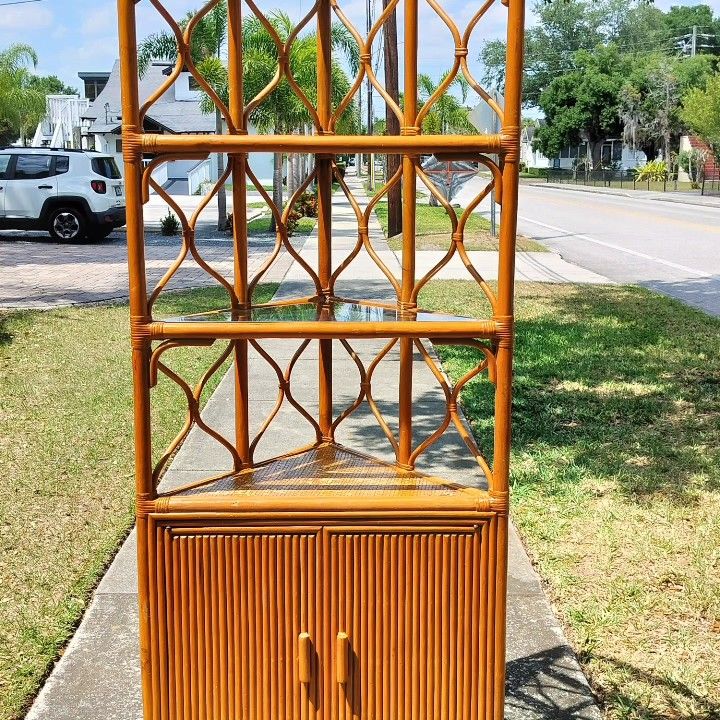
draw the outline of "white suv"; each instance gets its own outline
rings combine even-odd
[[[104,238],[116,228],[125,225],[125,193],[121,174],[113,157],[99,153],[64,149],[7,147],[0,149],[0,229],[31,230],[47,230],[54,239],[68,242]]]

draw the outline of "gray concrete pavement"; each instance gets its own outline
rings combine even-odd
[[[593,193],[536,185],[520,185],[519,231],[534,237],[551,249],[560,253],[564,259],[619,282],[640,284],[681,300],[712,314],[720,315],[720,207],[691,205],[674,202],[663,202],[628,193],[622,194]]]
[[[139,720],[141,713],[137,629],[135,538],[132,534],[120,551],[95,594],[81,626],[27,716],[27,720]],[[507,668],[508,672],[506,717],[513,720],[573,718],[599,720],[600,715],[588,685],[543,592],[539,580],[514,530],[510,542]],[[230,459],[223,447],[196,428],[178,453],[163,480],[163,488],[191,482],[228,469]],[[454,429],[432,448],[419,466],[466,484],[483,484],[483,479]],[[433,432],[444,412],[444,396],[433,375],[418,356],[415,371],[415,393],[417,432],[422,437]],[[365,404],[340,427],[339,441],[391,460],[393,452]],[[310,426],[293,410],[282,411],[259,446],[258,459],[287,451],[289,447],[314,439]],[[270,410],[277,391],[276,375],[257,353],[250,355],[252,428],[256,430]],[[203,411],[205,422],[228,438],[233,437],[233,383],[227,374]],[[397,355],[392,353],[379,365],[373,386],[375,398],[392,426],[397,420]],[[334,402],[340,408],[352,402],[358,378],[357,368],[341,347],[336,348]],[[294,369],[294,393],[312,413],[315,406],[316,348],[311,346]],[[334,202],[339,245],[353,245],[349,205],[337,196]],[[346,289],[361,287],[378,297],[385,294],[376,279],[361,276],[362,263],[347,281]],[[299,341],[266,341],[262,344],[277,358],[288,361]],[[352,343],[366,362],[379,348],[377,340]],[[278,292],[282,297],[303,287],[302,276],[285,281]],[[369,228],[381,251],[386,252],[376,220]],[[311,259],[316,243],[311,236],[302,254]]]
[[[104,241],[87,243],[56,243],[48,235],[36,232],[0,232],[0,308],[45,309],[70,305],[121,301],[128,298],[127,249],[125,229],[115,232]],[[198,227],[197,245],[204,259],[224,277],[231,279],[233,272],[232,236],[215,230],[216,219],[205,219]],[[180,236],[164,237],[154,228],[152,213],[145,233],[148,285],[151,290],[179,253],[181,242]],[[215,284],[215,280],[190,258],[186,262],[169,284],[167,289],[180,289]],[[272,238],[254,238],[249,249],[249,269],[251,273],[260,266],[270,252],[273,242]],[[272,269],[266,280],[280,280],[290,265],[290,260],[284,257]],[[248,214],[253,217],[262,211],[253,208]],[[195,202],[186,209],[191,210]]]

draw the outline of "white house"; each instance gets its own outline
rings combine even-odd
[[[145,131],[163,134],[215,134],[215,114],[203,113],[200,104],[202,93],[197,87],[194,79],[189,72],[182,72],[174,83],[149,109],[145,119]],[[81,130],[84,148],[116,155],[121,167],[122,139],[120,68],[118,60],[108,77],[107,82],[81,115]],[[197,191],[199,183],[216,179],[217,174],[215,157],[204,161],[193,160],[173,161],[158,168],[155,178],[160,184],[178,194],[186,194]],[[139,82],[139,95],[141,103],[148,99],[167,79],[173,68],[172,64],[165,62],[153,62]],[[268,153],[251,154],[250,164],[257,176],[264,181],[272,179],[272,155]],[[81,78],[88,73],[80,73]]]
[[[528,168],[538,168],[571,169],[588,157],[588,145],[586,141],[574,146],[568,146],[564,147],[557,158],[549,159],[539,151],[533,148],[533,143],[536,127],[532,125],[526,125],[521,132],[521,142],[520,161]],[[624,169],[631,169],[643,165],[647,162],[646,156],[642,151],[632,148],[619,138],[610,138],[603,142],[601,150],[601,160],[604,167],[618,166]]]

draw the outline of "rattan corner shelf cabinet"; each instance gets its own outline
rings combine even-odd
[[[504,716],[505,627],[514,272],[524,0],[497,2],[507,21],[507,68],[503,108],[475,81],[468,65],[468,39],[496,0],[484,1],[462,31],[436,0],[426,0],[425,12],[447,32],[451,72],[434,95],[418,105],[419,0],[390,0],[367,37],[361,35],[335,0],[317,0],[289,37],[283,39],[254,0],[230,0],[228,10],[229,103],[225,104],[197,71],[189,48],[198,22],[218,5],[211,0],[189,22],[176,23],[159,0],[119,0],[134,392],[142,678],[145,720],[304,720],[354,718],[381,720],[498,720]],[[199,212],[231,180],[234,212],[232,278],[205,259],[194,234],[198,212],[189,217],[153,176],[164,162],[208,157],[209,152],[227,154],[227,169],[200,204]],[[279,379],[278,403],[259,433],[271,426],[279,406],[288,401],[313,428],[315,441],[268,460],[255,460],[258,437],[251,437],[250,352],[259,353]],[[151,111],[182,73],[190,72],[224,115],[227,132],[221,135],[177,135],[160,133]],[[423,120],[457,75],[461,75],[498,116],[499,133],[487,136],[423,135]],[[488,316],[480,320],[419,311],[418,292],[457,254],[487,300]],[[139,91],[136,20],[137,7],[150,4],[160,13],[179,46],[178,60],[163,85],[146,98]],[[157,489],[162,473],[193,427],[222,445],[233,460],[226,472],[166,491]],[[228,293],[227,311],[202,309],[182,317],[158,318],[154,303],[189,259]],[[177,256],[154,287],[147,285],[143,209],[153,189],[180,218],[183,230]],[[492,189],[502,209],[497,287],[489,286],[475,269],[464,245],[464,229],[471,212]],[[416,183],[423,182],[451,217],[447,254],[429,273],[415,276]],[[284,208],[276,208],[252,171],[249,152],[304,153],[314,155],[314,168]],[[451,207],[421,168],[421,155],[475,161],[487,170],[487,187],[463,212]],[[484,474],[485,486],[468,487],[416,470],[417,459],[454,425]],[[260,135],[247,133],[252,114],[280,83],[287,83],[306,106],[313,135]],[[337,122],[367,77],[398,118],[401,132],[385,136],[342,136],[335,131]],[[403,243],[400,277],[395,277],[371,244],[368,227],[372,207],[396,184],[402,185]],[[255,16],[266,29],[277,50],[278,70],[266,89],[250,101],[244,97],[242,27],[247,16]],[[336,164],[336,156],[352,152],[401,155],[401,166],[366,206],[356,201]],[[372,50],[380,29],[394,10],[402,17],[403,104],[394,103],[372,70]],[[172,445],[156,460],[152,445],[153,392],[161,375],[178,385],[188,400],[188,415]],[[476,376],[493,387],[495,425],[492,458],[487,460],[460,416],[458,400],[462,387]],[[276,215],[277,241],[257,273],[248,273],[247,186],[255,186]],[[314,293],[253,306],[253,290],[283,252],[304,268]],[[338,296],[336,285],[360,252],[367,252],[389,282],[393,301],[382,303]],[[387,462],[337,442],[336,430],[367,402],[387,439],[395,462]],[[332,21],[342,23],[358,43],[360,68],[346,98],[335,107],[330,93]],[[430,367],[446,398],[446,412],[430,435],[418,438],[412,364],[419,358]],[[318,196],[317,264],[307,263],[288,238],[288,210],[312,183]],[[210,379],[227,369],[234,383],[234,438],[228,439],[202,419],[200,403]],[[317,30],[317,101],[312,103],[294,79],[288,59],[292,43],[309,30]],[[398,355],[397,431],[393,431],[373,398],[374,372],[391,348]],[[333,253],[332,184],[337,181],[357,218],[357,243],[345,258]],[[466,346],[477,353],[477,366],[452,387],[425,343]],[[358,397],[347,407],[333,406],[333,350],[349,353],[358,369]],[[309,413],[292,395],[293,369],[302,354],[317,351],[316,414]],[[196,385],[184,379],[168,360],[175,352],[223,348]],[[285,372],[271,354],[273,340],[298,339],[299,347]],[[383,338],[382,351],[365,367],[350,343]]]

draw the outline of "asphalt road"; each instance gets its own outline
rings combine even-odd
[[[522,185],[520,191],[519,216],[519,232],[536,238],[548,247],[562,254],[563,258],[618,282],[640,284],[681,300],[715,315],[720,315],[720,207],[704,207],[647,199]]]

